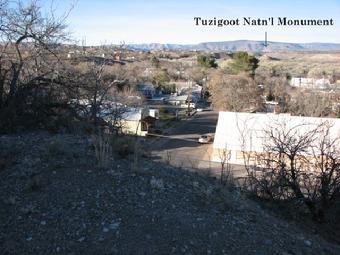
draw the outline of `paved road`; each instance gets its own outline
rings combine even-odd
[[[198,112],[190,119],[181,122],[175,127],[170,130],[169,138],[160,138],[150,146],[150,151],[167,151],[176,149],[191,148],[200,148],[205,146],[199,143],[198,142],[198,138],[202,135],[208,133],[215,133],[216,126],[218,117],[218,112],[212,111],[204,111],[202,112]]]
[[[218,117],[218,112],[212,111],[205,111],[201,112],[197,112],[192,118],[181,122],[176,126],[171,129],[167,137],[151,138],[151,142],[149,149],[154,156],[167,161],[173,165],[189,168],[208,169],[214,174],[219,175],[221,167],[220,163],[211,161],[212,144],[202,144],[198,143],[198,139],[201,135],[209,133],[215,133]],[[239,165],[232,165],[232,170],[235,177],[240,177],[245,176],[246,173],[244,167]]]
[[[189,168],[210,168],[213,163],[209,162],[209,157],[207,156],[212,148],[212,144],[202,144],[198,143],[198,140],[201,135],[209,133],[215,133],[218,116],[218,112],[212,111],[204,111],[202,112],[198,112],[191,118],[181,122],[170,130],[168,137],[158,138],[150,147],[152,154],[157,158],[161,158],[166,161],[175,166],[179,166]],[[217,162],[215,168],[221,167]]]

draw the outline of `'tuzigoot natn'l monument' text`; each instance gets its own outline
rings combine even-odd
[[[286,17],[282,17],[256,18],[247,17],[237,18],[218,18],[214,17],[210,19],[199,17],[194,17],[194,24],[197,26],[214,26],[218,27],[233,26],[334,26],[334,19],[330,18],[331,19],[294,19]]]

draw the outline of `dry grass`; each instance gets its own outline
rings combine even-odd
[[[110,161],[112,154],[112,148],[110,144],[110,139],[109,137],[102,134],[98,134],[100,135],[93,135],[92,138],[93,143],[95,150],[95,155],[97,160],[97,164],[99,168],[108,168],[110,163]]]

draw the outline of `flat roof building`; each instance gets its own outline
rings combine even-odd
[[[330,139],[334,139],[340,136],[340,118],[320,118],[310,117],[292,116],[288,114],[245,113],[235,112],[219,112],[218,122],[217,124],[213,146],[213,153],[212,157],[213,161],[221,161],[219,151],[225,149],[230,151],[230,163],[239,164],[244,164],[243,152],[263,153],[265,149],[264,145],[268,143],[268,137],[267,130],[279,127],[287,131],[293,128],[296,128],[296,135],[303,134],[314,129],[319,125],[326,122],[331,125],[329,136]]]

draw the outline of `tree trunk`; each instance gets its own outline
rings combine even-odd
[[[22,66],[23,65],[19,65],[17,68],[15,64],[13,64],[12,67],[12,78],[10,82],[10,88],[8,97],[8,101],[11,101],[15,95],[17,90],[18,86],[19,77]]]

